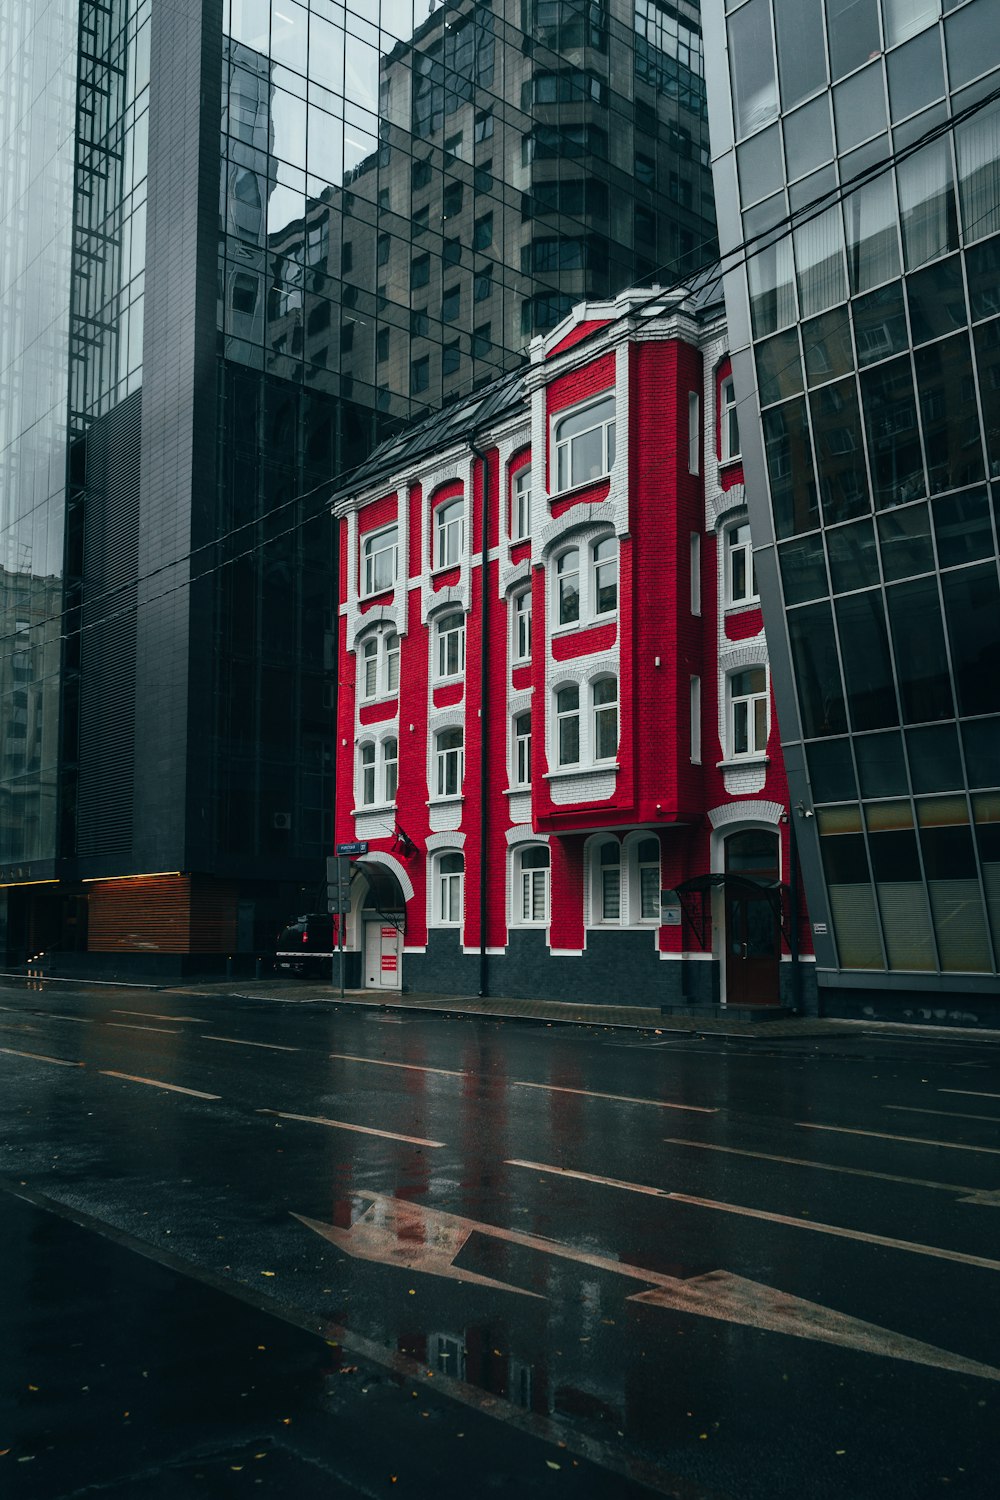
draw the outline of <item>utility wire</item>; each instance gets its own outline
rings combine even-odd
[[[1000,86],[957,115],[937,125],[903,149],[777,221],[774,226],[749,237],[693,275],[708,278],[706,285],[717,286],[725,274],[747,263],[881,175],[954,129],[1000,98]],[[324,490],[331,495],[345,491],[354,475],[370,465],[370,456],[348,472],[290,497],[265,515],[254,518],[137,577],[31,623],[31,630],[60,621],[78,609],[92,610],[103,601],[131,590],[181,565],[210,548],[217,547],[251,527],[266,524],[276,515]],[[286,537],[322,515],[322,509],[296,521],[289,527],[259,540],[251,547],[155,595],[131,603],[119,610],[59,634],[61,641],[103,626],[192,585],[239,561],[245,560],[272,542]],[[689,274],[668,287],[651,291],[641,310],[645,314],[657,309],[666,310],[667,300],[689,287],[694,278]],[[578,342],[577,349],[598,338],[606,338],[608,329],[635,317],[635,308],[623,311]],[[756,385],[735,403],[737,409],[759,393]],[[965,228],[967,232],[996,210],[992,206]],[[22,632],[10,631],[0,634],[0,642],[17,639]],[[851,319],[847,315],[837,327],[848,327]],[[919,264],[938,258],[936,251]],[[782,369],[797,363],[797,354]],[[0,660],[5,660],[15,653],[6,653]]]

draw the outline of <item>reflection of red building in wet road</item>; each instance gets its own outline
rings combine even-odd
[[[549,336],[533,342],[529,367],[382,447],[333,507],[340,522],[341,589],[338,841],[363,841],[346,936],[356,974],[364,985],[697,1007],[790,1003],[813,983],[807,934],[791,873],[787,798],[744,500],[736,408],[720,309],[700,296],[629,294],[608,303],[582,305]]]

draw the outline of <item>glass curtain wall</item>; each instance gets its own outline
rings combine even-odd
[[[780,595],[767,614],[770,628],[783,617],[808,777],[804,807],[812,810],[840,967],[949,975],[995,975],[1000,955],[1000,582],[997,569],[1000,510],[1000,34],[994,0],[727,0],[713,0],[716,23],[727,27],[742,229],[749,246],[745,279],[756,389],[736,390],[749,420],[760,409],[767,498],[757,546],[774,539]]]
[[[60,674],[60,649],[67,426],[67,359],[69,345],[78,23],[76,0],[0,0],[0,881],[41,876],[55,856]]]

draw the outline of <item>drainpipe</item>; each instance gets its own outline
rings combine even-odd
[[[481,465],[481,537],[482,541],[481,596],[480,709],[480,846],[479,879],[480,958],[479,997],[489,997],[489,956],[487,950],[487,879],[488,779],[488,637],[490,592],[488,576],[489,474],[487,455],[471,440],[470,449]]]
[[[794,1012],[800,1015],[802,1008],[801,985],[801,972],[799,958],[799,867],[795,820],[795,815],[790,811],[788,815],[789,839],[789,945],[791,965],[792,996]]]

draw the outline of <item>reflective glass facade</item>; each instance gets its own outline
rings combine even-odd
[[[996,990],[1000,943],[1000,625],[1000,96],[1000,29],[990,0],[709,0],[705,27],[721,61],[709,78],[717,194],[729,194],[722,249],[737,251],[727,288],[750,509],[781,722],[813,918],[821,917],[816,953],[831,982],[856,984],[881,972],[898,985]]]

